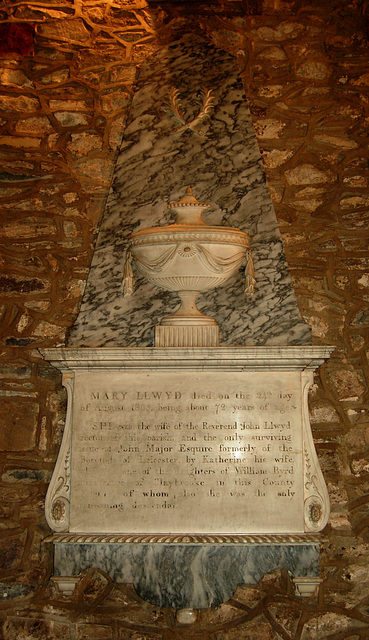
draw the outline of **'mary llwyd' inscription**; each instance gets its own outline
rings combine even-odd
[[[300,377],[293,373],[253,372],[223,374],[216,372],[185,372],[177,373],[110,373],[109,382],[96,372],[76,374],[76,392],[74,403],[72,454],[71,531],[135,533],[223,533],[303,531],[303,486]]]

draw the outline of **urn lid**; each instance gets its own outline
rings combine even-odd
[[[190,187],[188,187],[185,195],[177,202],[173,202],[168,205],[170,209],[174,210],[177,215],[175,223],[163,227],[159,226],[141,229],[133,233],[130,237],[130,247],[132,250],[136,247],[145,245],[158,244],[169,244],[194,241],[198,242],[209,242],[217,244],[233,244],[249,248],[249,238],[248,234],[241,230],[233,227],[219,226],[210,226],[201,219],[201,214],[203,210],[212,207],[207,203],[201,203],[194,196]]]
[[[202,209],[210,208],[211,204],[199,202],[193,194],[191,187],[187,187],[186,191],[186,195],[181,198],[178,202],[169,203],[169,208],[173,209],[177,214],[176,225],[205,225],[201,217]]]
[[[169,203],[170,208],[182,207],[193,206],[197,206],[203,208],[209,208],[211,205],[207,203],[203,203],[199,202],[193,194],[191,187],[186,187],[186,195],[181,198],[178,202]]]

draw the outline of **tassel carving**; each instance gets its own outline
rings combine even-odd
[[[132,258],[131,251],[127,249],[126,256],[123,278],[123,297],[128,297],[132,295],[133,291],[133,271],[131,262]]]
[[[246,252],[246,256],[245,279],[245,294],[252,296],[254,293],[254,289],[256,281],[255,278],[254,267],[250,248]]]

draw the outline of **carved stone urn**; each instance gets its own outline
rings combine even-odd
[[[210,207],[209,204],[198,202],[189,187],[185,196],[178,202],[170,203],[169,207],[177,213],[176,222],[168,226],[143,229],[131,235],[129,248],[127,252],[124,279],[124,295],[130,295],[132,291],[132,276],[131,259],[139,272],[151,282],[165,289],[178,292],[182,302],[173,314],[162,319],[160,324],[155,329],[155,346],[162,347],[172,346],[179,347],[206,347],[219,345],[219,328],[214,318],[207,316],[200,312],[196,305],[196,299],[200,292],[223,285],[246,262],[246,292],[252,294],[255,282],[248,234],[236,228],[207,225],[202,219],[202,211]]]

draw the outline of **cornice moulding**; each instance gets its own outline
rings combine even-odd
[[[153,369],[168,370],[185,369],[190,370],[243,371],[247,370],[260,371],[280,370],[284,371],[293,370],[297,371],[314,370],[326,360],[334,350],[334,346],[293,346],[289,347],[269,346],[251,347],[178,348],[174,347],[162,348],[155,347],[141,348],[60,348],[42,349],[41,354],[54,366],[64,373],[77,370],[105,369],[103,370],[140,370]]]

